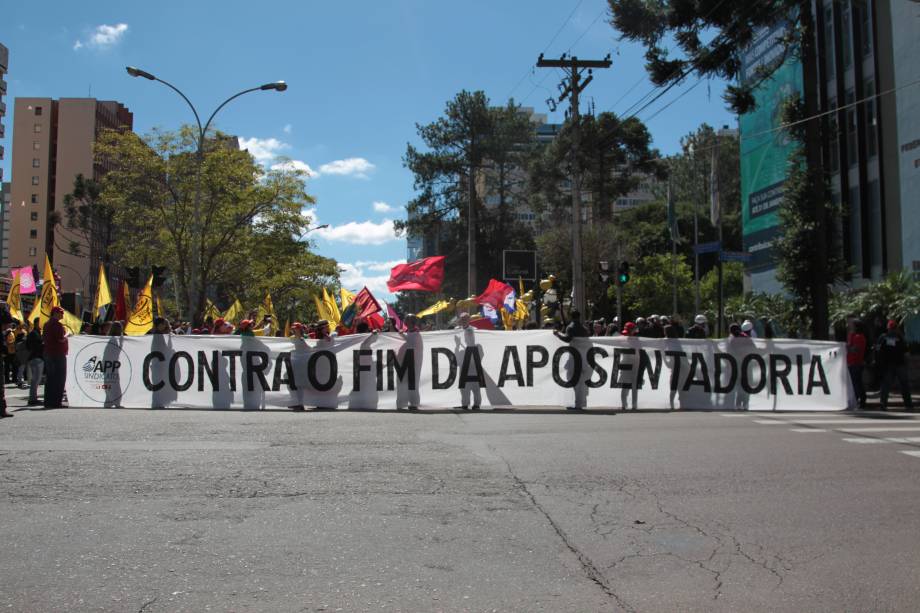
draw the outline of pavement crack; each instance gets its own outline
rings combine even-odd
[[[538,501],[527,485],[514,471],[509,461],[490,446],[491,450],[503,461],[507,468],[509,474],[514,481],[518,489],[522,491],[536,509],[542,514],[566,547],[578,560],[586,577],[597,585],[607,596],[611,598],[624,610],[630,613],[634,613],[635,609],[628,605],[613,589],[607,582],[603,574],[588,556],[583,553],[569,538],[565,532],[549,513]]]
[[[148,607],[153,604],[158,600],[158,596],[156,596],[149,600],[144,603],[143,604],[138,611],[138,613],[145,613],[145,612],[147,608]]]

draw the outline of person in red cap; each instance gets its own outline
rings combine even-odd
[[[44,354],[46,378],[44,389],[44,408],[62,408],[66,380],[68,347],[67,333],[62,323],[64,309],[56,305],[52,308],[50,320],[44,325],[42,338],[44,346]]]
[[[907,346],[895,320],[888,320],[887,331],[878,338],[875,345],[876,353],[876,362],[881,379],[880,392],[880,410],[886,410],[891,383],[896,378],[904,401],[905,408],[912,409],[912,401],[906,363]]]
[[[622,331],[622,336],[638,336],[638,328],[636,324],[631,321],[626,322]]]
[[[245,319],[240,322],[235,334],[241,336],[255,336],[253,330],[253,320],[249,319]]]

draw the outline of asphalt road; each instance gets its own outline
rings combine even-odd
[[[404,413],[339,411],[318,413],[96,409],[27,410],[21,397],[12,401],[16,417],[0,421],[0,608],[12,611],[639,611],[917,611],[920,598],[920,424],[913,415],[664,413],[573,413],[545,410]]]

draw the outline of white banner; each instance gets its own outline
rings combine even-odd
[[[357,409],[450,408],[461,406],[577,406],[595,408],[734,410],[841,410],[853,405],[843,343],[789,340],[732,339],[725,341],[598,337],[563,343],[548,331],[485,331],[470,329],[426,333],[357,335],[321,341],[257,337],[215,336],[71,337],[67,389],[70,407],[232,408],[258,409],[296,406]]]

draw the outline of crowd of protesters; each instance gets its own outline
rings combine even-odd
[[[0,386],[0,417],[8,416],[2,388],[7,384],[29,389],[28,405],[55,408],[63,405],[66,373],[67,332],[61,322],[64,312],[60,307],[55,307],[49,320],[42,329],[37,318],[34,322],[20,322],[12,318],[5,304],[0,303],[4,386]],[[892,385],[896,383],[902,394],[905,408],[913,408],[907,369],[908,346],[897,323],[891,319],[872,345],[868,343],[864,322],[851,318],[846,339],[847,363],[859,409],[867,408],[867,395],[864,381],[870,359],[876,368],[874,380],[878,383],[880,408],[886,411]],[[579,313],[574,309],[566,322],[546,320],[543,327],[554,331],[558,338],[566,342],[582,337],[628,336],[655,339],[708,339],[714,334],[706,315],[698,314],[687,328],[678,317],[652,315],[628,321],[598,319],[583,322]],[[235,324],[222,318],[207,318],[197,327],[188,322],[171,323],[167,318],[155,317],[149,334],[268,336],[285,336],[270,314],[260,316],[252,310],[246,318]],[[335,326],[325,319],[307,324],[295,321],[286,332],[292,338],[321,340],[354,333],[383,332],[409,333],[435,329],[433,323],[409,314],[402,323],[387,318],[382,328],[369,326],[367,321],[358,319],[352,327]],[[776,337],[772,321],[748,319],[728,323],[728,339],[758,338],[771,339]],[[125,324],[119,320],[85,324],[81,333],[105,336],[123,336]],[[448,327],[465,329],[474,323],[467,312],[448,322]],[[538,329],[536,322],[529,322],[522,329]],[[39,390],[44,377],[44,397],[39,400]]]

